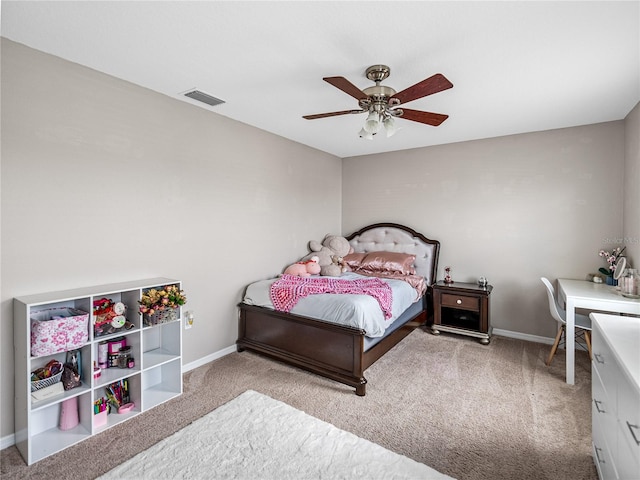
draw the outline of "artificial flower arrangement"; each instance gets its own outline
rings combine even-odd
[[[599,268],[599,272],[609,277],[612,276],[616,269],[618,260],[626,248],[617,247],[610,252],[603,250],[599,250],[599,256],[604,258],[607,263],[609,268]]]
[[[158,289],[153,288],[143,293],[140,302],[139,300],[140,305],[139,309],[140,313],[151,316],[155,313],[164,311],[170,309],[176,309],[185,304],[187,300],[184,292],[174,285],[168,285]]]

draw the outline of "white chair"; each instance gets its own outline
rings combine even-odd
[[[565,333],[566,321],[566,311],[560,307],[556,299],[554,287],[547,278],[541,276],[541,280],[546,287],[547,291],[550,312],[552,316],[559,324],[558,331],[555,340],[548,358],[545,365],[549,366]],[[575,313],[575,333],[577,337],[583,336],[585,340],[590,359],[592,357],[590,332],[591,330],[591,321],[588,316]]]

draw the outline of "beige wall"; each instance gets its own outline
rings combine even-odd
[[[184,332],[184,363],[189,363],[235,344],[237,333],[237,306],[243,287],[252,280],[269,277],[308,252],[307,240],[320,239],[328,232],[340,233],[341,207],[341,163],[340,159],[173,99],[2,39],[2,233],[1,366],[1,437],[13,434],[13,341],[12,298],[19,295],[160,276],[182,279],[188,298],[188,307],[196,313],[196,327]]]
[[[624,183],[624,232],[623,241],[627,248],[625,253],[630,264],[635,268],[640,268],[640,103],[638,103],[625,120],[625,160]]]
[[[479,276],[486,276],[494,287],[491,299],[491,320],[494,328],[543,337],[553,337],[556,326],[549,316],[540,276],[581,278],[603,265],[597,251],[613,239],[620,238],[623,230],[624,121],[504,137],[376,155],[343,159],[343,230],[347,232],[371,222],[390,221],[407,224],[430,237],[441,241],[439,279],[443,279],[443,267],[451,265],[453,281],[476,281]]]

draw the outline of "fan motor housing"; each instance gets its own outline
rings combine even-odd
[[[396,94],[396,91],[392,88],[387,86],[378,85],[370,87],[363,90],[363,91],[367,96],[376,98],[377,96],[381,99],[385,98],[389,98]]]

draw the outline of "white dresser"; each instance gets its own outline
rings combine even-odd
[[[593,454],[599,475],[602,480],[616,479],[625,480],[640,480],[640,318],[603,314],[591,314],[593,331],[592,336],[592,428]]]

